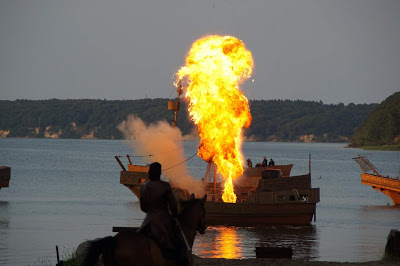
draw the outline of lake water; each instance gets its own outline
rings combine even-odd
[[[112,235],[112,226],[139,226],[144,217],[137,199],[130,190],[119,183],[120,168],[113,156],[130,154],[133,150],[122,140],[64,140],[42,139],[0,139],[0,165],[11,166],[11,186],[0,190],[0,265],[54,265],[56,261],[56,245],[58,245],[61,259],[68,257],[80,243],[85,240]],[[393,206],[390,198],[360,183],[361,168],[351,159],[361,153],[368,153],[370,159],[383,174],[396,177],[399,173],[399,152],[366,151],[345,148],[345,144],[265,143],[247,142],[243,147],[244,154],[255,162],[261,162],[263,156],[274,159],[277,164],[294,164],[292,175],[308,173],[308,155],[311,154],[312,186],[320,188],[321,202],[317,204],[317,220],[310,226],[217,227],[209,227],[204,235],[196,236],[193,252],[201,257],[255,258],[255,246],[271,245],[276,246],[292,246],[294,259],[305,259],[323,261],[338,261],[361,262],[377,260],[382,257],[387,237],[391,229],[400,229],[400,208]],[[206,164],[196,156],[187,163],[192,174],[199,179],[204,176]],[[189,157],[197,152],[197,142],[187,140],[184,144],[185,156]]]

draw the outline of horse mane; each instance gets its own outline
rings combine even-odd
[[[181,198],[180,202],[184,208],[185,207],[186,207],[190,205],[190,206],[199,201],[201,200],[197,198],[193,198],[195,199],[182,200]]]

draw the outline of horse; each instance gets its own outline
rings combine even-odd
[[[120,232],[114,236],[109,236],[83,242],[78,247],[76,251],[76,260],[78,265],[89,266],[95,265],[114,266],[147,265],[177,265],[176,259],[168,259],[164,257],[158,244],[148,236],[142,233],[127,230]],[[192,254],[191,252],[195,237],[197,233],[204,234],[206,229],[205,220],[205,210],[204,206],[207,196],[206,194],[202,199],[197,199],[196,199],[193,193],[188,201],[180,201],[182,209],[177,218],[179,227],[181,227],[188,249],[189,265],[193,265]]]

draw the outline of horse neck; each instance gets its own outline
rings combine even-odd
[[[192,218],[194,217],[186,217],[190,215],[188,214],[184,215],[181,215],[179,220],[183,231],[190,247],[194,246],[193,245],[197,230],[196,228],[195,219]]]
[[[183,225],[182,228],[182,229],[187,241],[188,241],[189,246],[192,247],[193,245],[196,234],[196,230],[193,229],[188,227],[188,226]]]

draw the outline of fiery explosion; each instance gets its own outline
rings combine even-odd
[[[202,38],[193,43],[186,60],[186,64],[177,73],[178,81],[186,77],[188,85],[185,96],[189,99],[189,111],[191,118],[198,127],[201,142],[197,155],[208,162],[212,160],[217,166],[219,171],[224,178],[223,202],[236,202],[236,196],[233,190],[233,180],[243,174],[243,156],[241,152],[242,136],[242,128],[250,126],[252,119],[247,99],[240,90],[239,85],[251,76],[253,65],[253,59],[250,51],[246,50],[244,43],[233,36],[222,36],[215,35]]]

